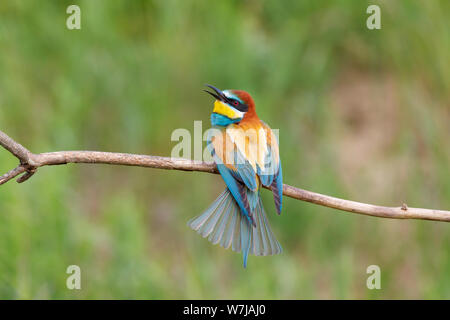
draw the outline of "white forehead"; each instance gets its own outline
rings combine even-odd
[[[241,102],[242,103],[244,102],[241,99],[231,92],[231,90],[225,90],[223,91],[222,91],[227,98],[232,98],[237,100]]]

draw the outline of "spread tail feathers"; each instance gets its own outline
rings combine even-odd
[[[239,207],[227,188],[210,206],[205,212],[189,221],[188,225],[203,237],[208,237],[208,240],[214,244],[220,243],[221,246],[227,249],[231,246],[233,251],[239,252],[243,251],[243,259],[244,267],[246,267],[248,254],[264,256],[282,253],[282,247],[276,239],[271,229],[260,198],[253,213],[256,224],[254,228],[247,218],[243,216]]]

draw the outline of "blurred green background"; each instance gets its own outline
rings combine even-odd
[[[305,189],[374,204],[398,206],[405,202],[410,206],[450,209],[450,1],[256,1],[174,1],[170,0],[140,1],[1,1],[0,6],[0,129],[34,152],[80,149],[125,152],[169,156],[176,143],[169,140],[175,128],[193,129],[193,120],[202,120],[206,130],[213,101],[201,91],[203,84],[247,90],[253,95],[260,117],[279,131],[285,182]],[[346,213],[286,198],[282,215],[276,216],[271,194],[265,190],[263,197],[271,224],[285,251],[278,257],[250,257],[248,269],[243,269],[241,255],[211,244],[186,227],[187,220],[203,211],[225,187],[219,175],[101,165],[71,165],[43,168],[23,185],[12,181],[0,187],[0,298],[15,299],[129,298],[134,299],[251,299],[450,298],[450,228],[445,222],[397,221]],[[82,267],[82,290],[66,289],[66,268],[73,264]],[[66,6],[75,3],[81,7],[81,30],[66,29]],[[373,263],[381,267],[381,290],[366,289],[366,268]],[[382,30],[366,29],[367,5],[380,5]],[[18,161],[4,150],[0,152],[0,169],[2,173],[14,167]]]

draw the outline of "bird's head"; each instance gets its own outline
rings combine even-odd
[[[247,92],[240,90],[226,90],[222,91],[211,85],[206,85],[214,91],[212,92],[205,90],[203,90],[215,98],[213,111],[211,118],[212,125],[227,126],[233,123],[237,123],[241,121],[246,117],[252,115],[256,115],[254,109],[254,103],[252,97]]]

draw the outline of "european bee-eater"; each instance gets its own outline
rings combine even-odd
[[[226,90],[222,91],[210,85],[206,85],[214,92],[205,91],[215,98],[211,122],[213,128],[208,136],[207,146],[227,187],[209,207],[206,211],[199,216],[189,221],[188,225],[204,237],[214,244],[220,243],[222,247],[227,248],[231,246],[233,251],[243,252],[243,263],[246,268],[248,254],[261,255],[281,254],[282,248],[272,232],[261,201],[260,194],[261,185],[270,186],[273,192],[277,213],[280,214],[282,206],[282,172],[277,138],[269,126],[259,119],[256,113],[253,99],[247,92],[239,90]]]

